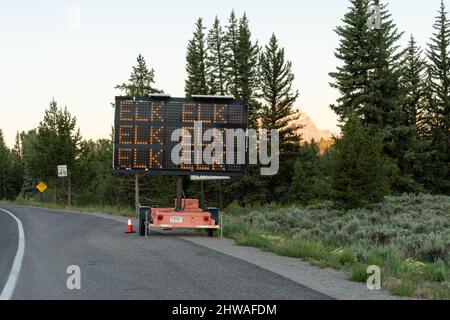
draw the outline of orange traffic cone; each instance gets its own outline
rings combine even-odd
[[[131,217],[128,217],[127,228],[126,232],[125,232],[126,234],[135,233],[135,231],[133,229],[133,225],[131,219]]]

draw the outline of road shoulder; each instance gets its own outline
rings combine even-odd
[[[398,300],[402,298],[393,296],[383,290],[368,290],[365,284],[358,283],[348,280],[346,273],[331,269],[321,269],[299,259],[282,256],[255,248],[249,247],[237,246],[233,239],[221,238],[209,238],[193,235],[187,235],[183,236],[178,236],[182,239],[236,258],[253,264],[303,285],[311,289],[322,293],[336,299],[343,300]]]

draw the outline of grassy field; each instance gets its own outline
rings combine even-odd
[[[284,207],[256,207],[242,208],[236,205],[229,206],[224,215],[224,235],[235,239],[238,244],[256,247],[282,255],[300,258],[320,267],[329,267],[346,271],[351,279],[355,281],[366,282],[368,276],[366,270],[368,265],[379,265],[382,270],[382,286],[395,295],[439,299],[450,299],[450,197],[422,195],[406,195],[401,197],[388,197],[382,205],[372,210],[361,210],[341,211],[335,209],[328,203],[303,208],[298,206]]]

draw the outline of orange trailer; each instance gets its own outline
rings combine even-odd
[[[218,217],[213,218],[211,212],[206,211],[206,212],[199,208],[199,199],[182,199],[180,211],[176,207],[172,208],[163,208],[153,207],[148,209],[147,211],[143,210],[144,214],[140,214],[139,221],[139,229],[142,236],[146,235],[146,228],[177,229],[202,229],[206,230],[209,236],[213,236],[214,231],[220,228]]]

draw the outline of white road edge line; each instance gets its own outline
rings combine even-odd
[[[17,223],[19,236],[18,239],[18,247],[16,255],[9,275],[3,290],[0,295],[0,300],[10,300],[13,294],[18,280],[22,265],[23,258],[25,249],[25,238],[23,226],[20,220],[10,212],[4,209],[0,208],[1,211],[5,212],[15,219]]]

